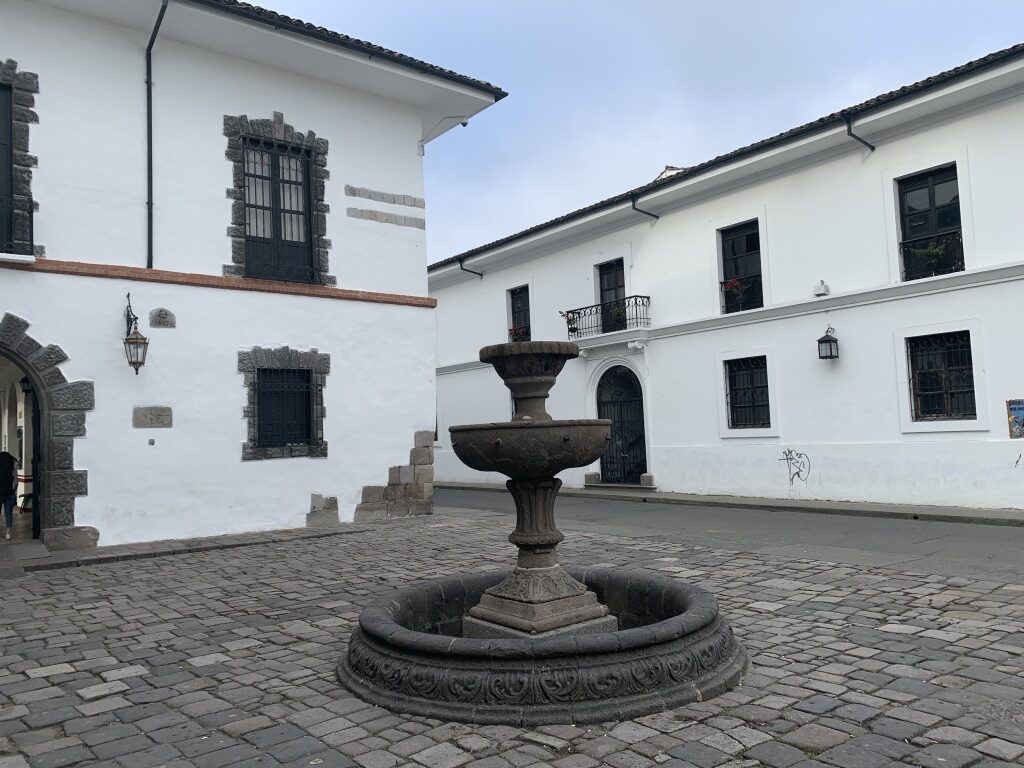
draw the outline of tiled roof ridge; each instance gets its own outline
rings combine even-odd
[[[508,94],[499,87],[488,82],[468,77],[452,70],[428,63],[410,56],[292,17],[240,0],[188,0],[193,3],[280,27],[284,30],[317,38],[325,42],[379,57],[426,74],[430,74],[486,92],[495,97],[496,102]]]
[[[846,117],[864,113],[893,103],[1024,54],[1024,42],[1014,45],[885,93],[770,137],[717,156],[709,160],[684,168],[678,172],[592,204],[510,235],[428,265],[428,272],[462,261],[467,258],[486,252],[609,207],[627,202],[640,195],[681,182],[713,168],[828,127],[845,122]]]

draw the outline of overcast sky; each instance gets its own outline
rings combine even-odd
[[[1024,3],[1020,0],[701,0],[359,0],[254,0],[261,5],[501,86],[511,95],[471,121],[428,144],[425,157],[428,261],[437,261],[650,181],[667,165],[691,165],[1024,40]]]

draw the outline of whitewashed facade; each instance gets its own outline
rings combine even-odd
[[[1018,46],[704,164],[670,174],[644,187],[430,267],[430,294],[438,299],[438,481],[499,481],[464,468],[449,450],[448,425],[508,419],[510,398],[493,371],[477,362],[477,348],[509,338],[516,289],[528,288],[530,336],[535,340],[567,338],[567,323],[558,313],[601,303],[601,265],[622,260],[620,297],[649,297],[648,324],[632,313],[619,331],[610,312],[593,334],[576,329],[583,357],[568,364],[551,394],[548,411],[558,418],[597,417],[602,377],[615,368],[633,373],[642,393],[642,436],[631,482],[683,493],[1009,508],[1024,508],[1024,441],[1011,438],[1007,401],[1024,398],[1024,362],[1016,352],[1024,262],[1019,236],[1020,184],[1024,171],[1024,47]],[[745,307],[728,288],[733,227],[745,225],[754,233],[763,306]],[[609,480],[609,467],[596,465],[561,475],[568,487]],[[839,359],[819,359],[817,341],[831,326],[839,344]],[[756,367],[758,393],[767,385],[767,404],[749,389],[754,373],[740,371],[740,361]],[[932,173],[931,192],[903,200]],[[915,226],[944,239],[917,241]]]
[[[12,442],[18,425],[31,432],[31,404],[9,425],[9,391],[22,404],[18,380],[27,375],[40,406],[37,501],[40,528],[95,527],[101,545],[301,526],[311,510],[350,521],[366,486],[384,486],[391,466],[430,462],[410,459],[419,433],[433,432],[435,323],[424,272],[423,145],[505,95],[494,86],[231,0],[0,0],[0,93],[12,113],[0,125],[0,199],[14,205],[0,232],[0,389],[4,394],[3,440]],[[147,362],[136,376],[122,347],[128,293],[142,333],[150,339]],[[152,44],[152,143],[147,142],[146,49]],[[428,482],[420,486],[420,500],[429,505]],[[29,448],[23,471],[31,474]]]

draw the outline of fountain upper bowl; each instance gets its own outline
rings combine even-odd
[[[453,426],[449,428],[454,452],[463,463],[476,470],[498,472],[512,479],[537,479],[550,477],[566,469],[589,465],[598,459],[605,451],[610,440],[611,421],[606,419],[581,420],[524,421]]]

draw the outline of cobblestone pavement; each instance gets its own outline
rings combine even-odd
[[[719,698],[627,722],[529,729],[457,724],[392,714],[351,697],[336,681],[333,672],[361,606],[374,595],[411,579],[508,565],[513,554],[503,526],[459,513],[389,523],[358,533],[33,573],[6,583],[0,619],[0,768],[71,766],[309,766],[525,768],[529,766],[641,768],[654,765],[706,768],[899,768],[1018,768],[1024,764],[1024,573],[1020,585],[821,562],[733,553],[664,540],[575,532],[562,547],[562,561],[652,569],[712,589],[753,660],[743,686]]]

